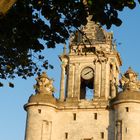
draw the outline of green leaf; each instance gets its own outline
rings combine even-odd
[[[3,87],[3,83],[0,82],[0,87]]]
[[[14,84],[10,82],[9,83],[9,87],[14,88]]]
[[[93,1],[92,0],[88,0],[88,4],[91,6],[93,3]]]

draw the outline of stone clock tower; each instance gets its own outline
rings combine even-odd
[[[90,17],[88,17],[88,22],[86,26],[82,28],[83,36],[80,32],[76,32],[71,38],[70,43],[70,47],[69,45],[70,50],[69,54],[64,53],[59,57],[62,62],[61,68],[62,66],[61,82],[60,101],[79,101],[84,102],[88,97],[89,92],[92,92],[91,97],[89,102],[92,101],[92,104],[96,104],[98,102],[102,100],[103,101],[99,104],[103,104],[110,99],[116,96],[118,83],[119,69],[119,68],[121,64],[121,60],[119,55],[116,49],[116,47],[112,42],[113,37],[112,33],[108,33],[102,29],[99,25],[95,24],[91,21],[90,22]]]
[[[24,107],[27,112],[27,119],[25,140],[131,140],[140,139],[139,132],[140,127],[133,118],[133,112],[138,122],[140,122],[140,109],[134,107],[140,107],[140,83],[137,79],[137,75],[131,68],[122,76],[121,83],[122,91],[118,94],[119,76],[120,71],[119,68],[122,64],[119,53],[117,52],[116,47],[112,40],[113,38],[112,32],[111,34],[102,29],[99,25],[92,22],[89,15],[87,25],[82,28],[78,31],[71,35],[69,45],[69,53],[67,53],[65,47],[62,55],[59,56],[61,63],[61,70],[60,93],[59,99],[56,99],[53,95],[54,89],[53,84],[53,80],[51,79],[44,73],[37,78],[37,82],[35,86],[36,94],[30,96],[28,103]],[[136,132],[134,138],[133,133],[133,124],[135,124]]]

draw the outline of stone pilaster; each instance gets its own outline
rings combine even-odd
[[[67,97],[69,98],[73,97],[74,91],[74,65],[73,64],[69,64],[68,77],[68,91],[67,95],[68,93]]]
[[[108,99],[110,95],[110,66],[109,62],[107,62],[106,67],[106,73],[105,77],[106,79],[105,84],[106,82],[105,87],[105,95],[106,99]]]
[[[94,87],[94,98],[99,98],[100,97],[101,83],[101,64],[98,62],[96,62],[95,73]]]
[[[66,89],[65,84],[65,68],[66,66],[67,65],[63,64],[61,66],[61,75],[60,88],[60,101],[64,101],[65,97],[65,87]]]
[[[78,94],[80,93],[80,77],[79,68],[79,64],[76,64],[75,67],[74,80],[74,97],[78,98]]]
[[[106,73],[106,62],[104,60],[101,64],[101,97],[104,98],[105,96],[105,91],[106,79],[106,75],[105,77]]]

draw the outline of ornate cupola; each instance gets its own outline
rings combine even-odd
[[[43,73],[36,78],[37,83],[34,86],[35,91],[36,93],[35,95],[31,95],[29,99],[28,104],[25,105],[25,109],[33,103],[55,103],[56,101],[56,99],[55,99],[53,94],[54,90],[53,83],[53,79],[50,79],[44,71]]]
[[[122,91],[119,92],[116,97],[112,100],[113,104],[117,102],[132,100],[140,100],[140,81],[138,79],[138,74],[133,71],[131,67],[129,67],[129,68],[122,76],[120,80],[120,88],[122,88]]]
[[[96,24],[92,21],[91,20],[92,17],[90,15],[87,19],[88,21],[87,25],[83,27],[81,27],[81,30],[77,31],[73,34],[70,36],[69,52],[68,54],[64,53],[60,56],[60,60],[62,61],[62,66],[60,94],[60,100],[63,101],[73,100],[77,101],[84,100],[89,100],[94,102],[95,100],[100,99],[107,100],[116,96],[118,83],[119,69],[122,63],[119,54],[116,49],[116,47],[113,43],[113,34],[109,33],[102,29],[100,25]]]
[[[34,85],[35,91],[36,92],[33,96],[32,94],[29,99],[27,104],[24,105],[24,109],[27,111],[26,131],[25,136],[25,140],[49,140],[51,135],[52,119],[53,113],[52,113],[57,101],[56,100],[54,97],[53,93],[54,91],[53,83],[53,79],[50,79],[44,71],[43,73],[36,78],[36,84]]]

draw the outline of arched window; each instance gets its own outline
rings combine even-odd
[[[50,140],[52,129],[52,122],[51,121],[43,120],[42,122],[41,135],[41,140]]]
[[[123,121],[120,120],[116,121],[116,140],[122,140],[122,122]]]
[[[94,93],[94,89],[93,91],[94,87],[94,72],[92,68],[91,67],[87,67],[83,69],[81,73],[81,77],[80,90],[80,99],[85,99],[89,100],[93,99]]]

